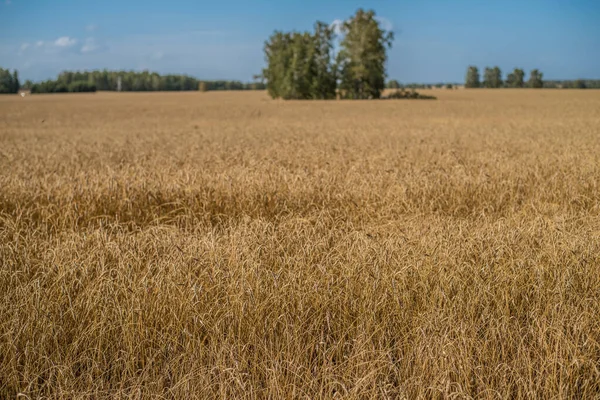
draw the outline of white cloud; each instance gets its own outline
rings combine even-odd
[[[146,69],[162,73],[182,73],[206,79],[229,79],[250,80],[252,75],[264,67],[262,51],[263,44],[261,40],[252,40],[237,32],[223,31],[198,30],[194,31],[181,31],[169,34],[142,34],[103,38],[98,35],[71,36],[66,32],[60,37],[39,37],[28,40],[29,46],[23,56],[16,57],[16,53],[23,42],[10,42],[0,37],[0,60],[7,59],[14,63],[8,67],[23,70],[23,79],[43,80],[53,78],[63,70],[107,69],[111,70],[130,69]],[[1,6],[4,0],[0,0]]]
[[[82,54],[87,54],[98,53],[103,51],[108,50],[108,46],[103,42],[97,40],[96,38],[92,37],[87,37],[83,45],[80,50]]]
[[[92,32],[98,29],[98,25],[94,24],[90,24],[86,26],[86,31],[91,32]]]
[[[23,54],[30,46],[30,44],[28,43],[24,43],[20,46],[19,50],[19,54]]]
[[[85,40],[84,44],[81,48],[81,52],[84,53],[89,53],[94,52],[100,49],[100,47],[97,43],[95,39],[90,37]]]
[[[54,42],[54,46],[62,48],[66,48],[74,46],[77,42],[77,39],[68,37],[69,36],[64,36],[59,38]]]
[[[89,37],[83,40],[67,36],[63,36],[54,40],[46,41],[40,40],[33,43],[23,43],[19,48],[18,54],[20,55],[27,54],[31,56],[40,55],[64,55],[68,53],[79,54],[94,54],[108,49],[105,43],[99,41],[93,37]]]

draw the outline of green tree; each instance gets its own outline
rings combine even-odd
[[[341,48],[337,60],[340,70],[340,88],[342,92],[342,97],[354,99],[380,98],[385,85],[386,74],[385,67],[387,56],[386,48],[391,48],[394,37],[393,32],[389,32],[383,29],[375,18],[375,12],[359,9],[353,17],[343,23],[341,30],[344,36],[341,42]]]
[[[513,88],[520,88],[524,87],[524,78],[525,74],[523,69],[515,68],[512,73],[508,75],[505,83],[506,87]]]
[[[91,83],[90,83],[86,80],[80,80],[78,81],[72,81],[68,86],[68,91],[71,92],[96,92],[96,88],[95,84]]]
[[[541,88],[544,86],[543,81],[543,74],[537,69],[533,69],[530,73],[530,77],[528,81],[528,87],[533,88]]]
[[[483,86],[487,88],[498,88],[502,87],[502,76],[500,68],[496,66],[497,67],[491,68],[485,67]]]
[[[9,94],[18,93],[20,85],[18,77],[18,73],[15,69],[11,75],[10,70],[0,68],[0,93]]]
[[[276,31],[264,45],[265,58],[267,65],[262,74],[262,78],[267,81],[267,89],[272,98],[295,99],[333,99],[336,95],[336,68],[332,62],[334,31],[326,24],[322,22],[316,22],[314,29],[314,33],[300,32],[287,33]],[[239,82],[240,87],[246,87]]]
[[[18,93],[20,86],[20,84],[18,76],[18,71],[15,69],[13,72],[13,89],[14,93]]]
[[[401,88],[401,87],[400,83],[396,80],[389,80],[386,86],[389,89],[397,89]]]
[[[314,28],[314,34],[312,38],[314,49],[314,58],[311,65],[314,69],[310,72],[315,75],[312,81],[311,90],[312,98],[319,99],[333,99],[336,97],[337,79],[337,73],[336,66],[332,64],[333,54],[333,41],[335,37],[334,30],[328,25],[322,22],[316,22]]]
[[[289,88],[289,98],[296,99],[308,99],[312,98],[312,90],[316,76],[315,71],[316,67],[314,64],[314,53],[315,49],[312,46],[312,39],[306,31],[305,33],[294,33],[292,37],[291,56],[291,63],[286,75],[286,83]]]
[[[467,72],[465,82],[465,88],[479,88],[480,86],[480,76],[478,68],[475,66],[469,66]]]
[[[60,82],[55,85],[54,84],[54,88],[52,92],[57,93],[65,93],[69,91],[67,84]]]
[[[262,74],[267,82],[267,90],[270,96],[274,98],[283,97],[288,91],[284,84],[291,59],[290,53],[291,41],[291,34],[277,31],[264,43],[265,60],[267,65]]]

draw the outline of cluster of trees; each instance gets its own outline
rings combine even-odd
[[[186,75],[162,75],[145,71],[140,72],[130,71],[119,71],[98,70],[94,71],[65,71],[59,74],[56,80],[50,80],[38,83],[26,82],[24,88],[31,89],[32,93],[88,92],[93,92],[97,90],[108,91],[115,91],[119,89],[119,77],[120,79],[120,91],[190,91],[199,90],[203,91],[222,90],[264,90],[266,86],[262,83],[243,83],[239,81],[202,81]]]
[[[61,72],[55,81],[59,84],[64,84],[68,86],[73,82],[79,82],[84,81],[94,85],[98,90],[107,91],[115,91],[119,89],[119,78],[121,82],[119,90],[126,91],[168,91],[197,90],[198,84],[197,79],[184,75],[161,75],[147,71],[140,72],[130,71],[119,71],[97,70],[95,71],[78,71],[74,72],[68,71]]]
[[[264,51],[267,65],[261,76],[267,81],[267,89],[272,98],[295,99],[335,99],[338,95],[342,98],[359,99],[380,98],[385,85],[387,49],[391,47],[394,33],[383,30],[375,17],[375,12],[360,9],[340,26],[341,38],[337,55],[334,50],[334,42],[336,35],[334,28],[323,22],[315,22],[314,32],[285,32],[277,31],[265,42]]]
[[[15,70],[11,73],[8,69],[4,69],[0,68],[0,93],[6,94],[7,93],[16,93],[19,91],[20,85],[18,76],[18,72]]]
[[[577,89],[600,89],[600,80],[591,80],[579,79],[577,80],[570,80],[566,81],[560,80],[544,81],[544,88],[554,88]]]
[[[265,90],[267,85],[261,82],[245,83],[238,81],[232,81],[218,80],[216,81],[199,81],[198,86],[198,90],[203,91],[209,91],[232,90]]]
[[[79,92],[96,92],[97,88],[96,88],[95,84],[85,81],[81,80],[77,81],[73,81],[67,84],[59,81],[48,80],[39,83],[31,84],[30,89],[31,93],[35,94],[38,93],[63,93],[72,92],[70,93]]]
[[[323,22],[316,22],[314,34],[294,32],[275,32],[264,46],[264,50],[267,66],[263,71],[263,77],[267,82],[268,93],[274,98],[293,99],[332,99],[336,97],[336,84],[337,72],[335,67],[332,63],[334,30]]]
[[[476,88],[480,87],[489,88],[546,88],[595,89],[600,88],[600,80],[586,80],[582,79],[574,80],[563,80],[543,81],[543,74],[538,69],[534,69],[530,72],[529,79],[525,81],[525,70],[516,67],[512,72],[508,74],[505,80],[502,79],[502,73],[500,68],[496,66],[492,68],[486,67],[483,74],[483,81],[480,81],[480,76],[478,68],[474,66],[469,66],[466,76],[465,88]]]
[[[502,80],[502,70],[497,66],[492,68],[488,67],[485,68],[483,76],[483,81],[480,80],[480,76],[479,69],[475,66],[469,66],[466,74],[465,85],[466,88],[521,88],[525,87],[534,88],[544,88],[543,75],[538,69],[533,69],[530,73],[529,79],[525,83],[525,73],[523,69],[515,68],[512,73],[508,74],[506,80]]]

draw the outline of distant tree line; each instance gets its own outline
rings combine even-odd
[[[353,16],[340,25],[341,39],[337,55],[334,50],[334,42],[336,35],[334,27],[319,21],[315,23],[313,32],[285,32],[277,31],[265,42],[264,51],[267,67],[263,70],[262,77],[266,80],[268,93],[274,98],[293,99],[334,99],[338,97],[349,99],[359,99],[380,98],[385,86],[387,49],[391,47],[394,34],[383,29],[375,17],[375,12],[359,9]]]
[[[237,90],[264,90],[266,85],[260,82],[246,83],[222,80],[216,81],[202,81],[186,75],[162,75],[145,71],[140,72],[130,71],[119,71],[98,70],[94,71],[62,71],[55,80],[49,80],[37,83],[27,81],[23,88],[30,89],[32,93],[94,92],[98,90],[105,91],[117,91],[119,87],[118,81],[121,80],[120,91],[190,91]]]
[[[29,89],[32,94],[41,93],[46,93],[89,92],[96,92],[97,88],[94,84],[87,81],[73,81],[68,84],[60,81],[47,80],[42,82],[36,83],[31,85]]]
[[[18,76],[18,72],[15,70],[11,73],[8,69],[4,69],[0,68],[0,94],[7,94],[11,93],[13,94],[19,92],[20,85]]]
[[[483,81],[480,79],[479,70],[476,66],[471,65],[467,70],[467,74],[465,78],[465,88],[489,88],[494,89],[503,88],[521,88],[525,87],[536,88],[540,88],[544,87],[543,74],[537,69],[533,69],[529,75],[529,80],[525,83],[525,71],[519,68],[515,68],[506,78],[506,80],[502,80],[502,70],[498,67],[486,67],[483,74]]]
[[[466,74],[465,83],[465,88],[522,88],[526,87],[533,88],[544,88],[543,75],[538,69],[531,70],[529,78],[526,82],[524,69],[516,68],[512,72],[508,74],[504,81],[502,77],[502,72],[500,68],[496,66],[492,68],[486,67],[483,74],[483,81],[481,80],[479,70],[476,66],[469,66]]]
[[[553,88],[576,89],[600,89],[600,80],[579,79],[575,80],[552,80],[544,81],[544,88]]]
[[[203,91],[213,91],[232,90],[236,91],[251,90],[265,90],[267,85],[261,82],[244,83],[240,81],[235,81],[217,80],[215,81],[198,81],[198,90]]]
[[[486,67],[483,74],[483,81],[481,81],[479,71],[476,66],[469,66],[466,74],[465,83],[465,87],[470,88],[525,88],[571,88],[575,89],[600,88],[600,80],[589,80],[577,79],[579,80],[547,81],[543,81],[543,73],[536,69],[531,70],[528,81],[525,80],[525,73],[523,69],[515,68],[512,72],[508,74],[505,80],[502,79],[502,70],[498,67]]]
[[[584,89],[600,89],[600,80],[584,79],[579,79],[575,80],[542,80],[542,88]],[[453,89],[463,85],[462,83],[407,83],[403,84],[396,80],[389,80],[386,84],[386,89],[440,89],[444,88],[449,89]],[[515,69],[512,73],[509,74],[499,87],[504,88],[512,88],[529,87],[530,82],[525,82],[525,75],[523,70],[519,69]],[[473,82],[474,86],[469,87],[495,87],[501,78],[496,77],[499,71],[492,69],[490,79],[484,82],[474,79]]]

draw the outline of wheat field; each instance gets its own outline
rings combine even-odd
[[[263,399],[463,398],[486,399],[600,399],[600,91],[540,90],[436,90],[437,101],[273,101],[262,92],[226,93],[111,93],[0,97],[0,398]]]

